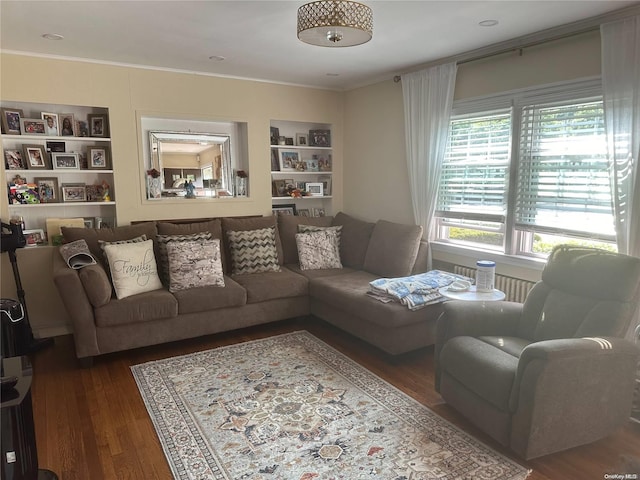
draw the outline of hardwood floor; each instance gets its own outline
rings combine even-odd
[[[608,474],[640,473],[622,465],[621,455],[640,456],[640,425],[631,422],[612,436],[592,444],[526,462],[518,459],[476,429],[446,404],[433,388],[434,375],[433,350],[428,348],[397,357],[391,357],[355,338],[317,319],[296,319],[192,340],[145,348],[98,357],[90,369],[81,369],[76,358],[71,336],[57,337],[54,346],[33,354],[34,376],[32,393],[40,468],[47,468],[57,473],[61,480],[139,479],[144,480],[172,478],[167,462],[130,371],[131,365],[298,330],[307,330],[464,430],[533,471],[529,480],[559,479],[602,480]]]

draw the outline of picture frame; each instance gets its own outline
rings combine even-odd
[[[300,160],[298,152],[293,150],[280,150],[280,171],[296,171],[296,166]]]
[[[285,145],[289,146],[293,146],[294,144],[294,138],[292,137],[285,137]]]
[[[271,171],[279,171],[280,169],[280,165],[278,153],[277,149],[271,149]]]
[[[306,171],[313,172],[318,172],[319,170],[318,162],[317,158],[312,158],[317,156],[313,156],[311,159],[307,159],[304,161],[306,169]]]
[[[108,136],[108,122],[106,114],[89,114],[87,117],[89,133],[89,137],[104,137]]]
[[[86,186],[83,184],[63,184],[61,188],[63,202],[86,202]]]
[[[332,194],[332,176],[330,175],[318,175],[316,180],[320,183],[323,183],[323,192],[324,196],[331,196]]]
[[[311,216],[316,217],[322,217],[326,216],[325,209],[321,207],[317,208],[313,208],[312,213],[313,215]]]
[[[44,148],[42,145],[36,145],[24,144],[23,149],[25,163],[28,169],[39,169],[44,170],[49,168]]]
[[[59,125],[58,114],[49,112],[41,112],[41,117],[45,122],[45,127],[46,135],[51,136],[59,136]]]
[[[10,135],[21,135],[21,125],[20,121],[24,114],[22,109],[6,108],[1,108],[0,110],[2,117],[1,121],[2,129],[2,133]]]
[[[296,145],[301,146],[308,146],[308,138],[309,138],[307,133],[296,133]]]
[[[280,136],[279,132],[279,128],[275,127],[270,127],[270,144],[273,145],[278,145],[278,140]]]
[[[49,153],[54,152],[58,153],[67,151],[66,150],[66,145],[64,141],[47,141],[46,144],[46,148]]]
[[[80,163],[79,154],[75,153],[63,153],[57,152],[51,154],[52,160],[53,169],[80,169]]]
[[[35,247],[39,245],[42,245],[46,243],[46,239],[45,234],[43,229],[30,229],[28,230],[24,230],[23,233],[26,240],[26,247]]]
[[[88,147],[87,152],[87,163],[88,169],[93,170],[106,170],[110,169],[110,151],[109,147],[105,146],[95,146],[93,147]]]
[[[55,177],[35,177],[34,179],[41,203],[60,203],[60,192],[58,184],[58,179]]]
[[[328,172],[332,171],[332,158],[331,154],[325,155],[327,154],[315,154],[311,157],[317,161],[318,169],[319,171]]]
[[[99,184],[95,184],[91,185],[86,185],[85,187],[86,197],[86,201],[91,202],[99,202],[104,201],[104,187]]]
[[[76,126],[75,133],[76,131],[76,136],[83,137],[88,137],[89,135],[89,125],[87,121],[76,120]]]
[[[297,211],[297,215],[303,217],[310,217],[310,210],[306,208],[302,209],[298,209]]]
[[[275,197],[286,197],[286,184],[284,180],[280,179],[277,179],[272,181],[272,196]]]
[[[27,168],[22,152],[18,149],[4,149],[5,163],[5,168],[8,170],[23,170]]]
[[[68,113],[59,114],[59,136],[76,136],[75,129],[75,118],[74,114]]]
[[[272,213],[276,216],[281,215],[285,215],[296,216],[296,205],[293,203],[289,204],[272,205]]]
[[[41,119],[25,118],[21,118],[20,121],[21,130],[23,135],[38,136],[43,136],[47,135],[46,130],[46,124],[45,120]]]
[[[94,228],[94,218],[92,217],[84,217],[83,219],[85,228]]]
[[[309,146],[322,147],[331,147],[331,141],[330,130],[320,129],[315,130],[310,130],[308,140]]]
[[[323,183],[317,182],[307,182],[306,185],[306,191],[308,192],[309,196],[316,197],[324,196],[324,187]]]

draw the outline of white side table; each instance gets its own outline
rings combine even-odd
[[[495,289],[491,292],[476,292],[476,287],[475,285],[464,291],[449,291],[447,286],[439,289],[439,293],[449,299],[455,300],[474,301],[500,301],[504,300],[506,296],[505,293],[499,290]]]

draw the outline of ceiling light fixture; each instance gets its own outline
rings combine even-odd
[[[479,25],[485,27],[491,27],[497,25],[499,22],[497,20],[489,19],[488,20],[484,20],[479,22]]]
[[[372,10],[366,5],[352,1],[328,0],[308,3],[298,8],[297,35],[300,40],[311,45],[330,47],[346,47],[360,45],[371,40],[373,33],[373,17]]]
[[[42,38],[44,38],[48,40],[60,40],[64,39],[64,36],[59,34],[51,33],[46,33],[42,35]]]

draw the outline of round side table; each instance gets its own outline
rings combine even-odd
[[[448,287],[443,287],[439,289],[439,293],[448,299],[468,301],[500,301],[504,300],[506,296],[505,293],[499,290],[495,289],[491,292],[476,292],[476,286],[471,286],[468,290],[462,291],[452,291],[448,290]]]

